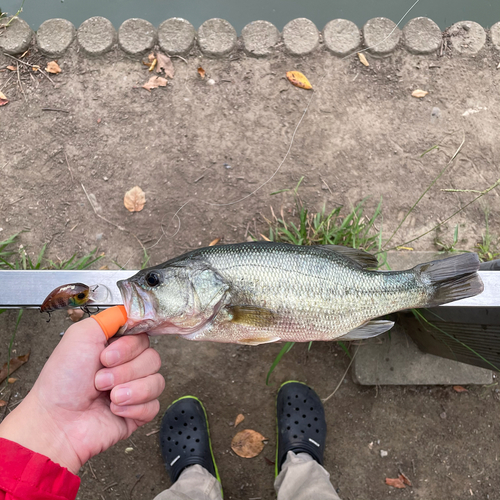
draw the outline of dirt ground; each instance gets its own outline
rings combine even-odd
[[[177,73],[167,87],[148,92],[140,87],[150,76],[142,62],[129,60],[119,50],[99,59],[90,60],[72,51],[58,60],[63,73],[51,76],[54,85],[41,74],[21,72],[22,92],[15,72],[0,71],[0,89],[11,102],[0,109],[0,239],[27,228],[20,240],[32,254],[48,242],[48,256],[56,260],[97,248],[106,255],[100,263],[116,269],[115,261],[131,269],[141,266],[144,244],[154,264],[220,237],[224,243],[244,241],[249,234],[267,233],[264,216],[294,207],[291,193],[269,196],[274,191],[294,187],[303,175],[300,195],[311,209],[353,204],[366,197],[369,212],[383,198],[383,230],[387,237],[465,139],[459,155],[400,230],[393,243],[401,244],[428,230],[473,199],[478,194],[443,192],[445,188],[485,190],[500,177],[499,54],[488,48],[475,58],[414,56],[400,50],[384,60],[368,57],[371,66],[363,67],[355,56],[342,61],[322,52],[301,60],[279,55],[259,61],[239,53],[228,60],[210,60],[197,55],[173,61]],[[429,498],[498,498],[499,472],[500,397],[497,387],[474,387],[459,395],[450,387],[359,387],[348,377],[325,407],[329,426],[325,464],[342,499]],[[335,342],[296,346],[280,363],[268,388],[264,378],[281,345],[252,347],[189,342],[164,336],[151,342],[161,355],[167,387],[161,399],[163,411],[179,395],[194,394],[205,402],[209,415],[215,452],[227,499],[273,499],[273,468],[264,459],[275,460],[274,403],[278,384],[291,378],[309,383],[323,398],[332,392],[344,374],[349,360]],[[156,420],[92,461],[81,470],[80,500],[120,498],[149,499],[169,485],[159,452]],[[68,323],[61,312],[47,325],[36,310],[25,313],[15,342],[16,355],[31,351],[31,360],[17,372],[10,409],[25,396]],[[500,235],[499,188],[462,211],[439,236],[451,243],[455,223],[460,223],[459,248],[472,249],[484,231],[484,210],[490,208],[490,232]],[[247,417],[239,428],[254,428],[270,439],[261,455],[253,459],[237,458],[230,450],[234,419],[239,412]],[[123,206],[123,193],[137,184],[144,189],[147,201],[143,211],[131,215]],[[5,359],[17,312],[0,314],[0,358]],[[255,194],[238,203],[274,173],[287,150],[295,128],[311,96],[313,100],[295,136],[290,156],[273,179]],[[305,72],[315,89],[315,94],[293,87],[283,76],[291,69]],[[401,469],[412,481],[413,487],[397,491],[385,485],[385,477],[397,477]],[[435,231],[411,245],[417,249],[434,250]],[[97,201],[102,219],[95,215],[81,186]],[[430,92],[422,100],[410,96],[415,88]],[[0,69],[16,62],[0,55]],[[196,68],[203,67],[209,76],[202,81]],[[40,57],[32,52],[26,60],[37,63]],[[42,111],[42,107],[68,111]]]

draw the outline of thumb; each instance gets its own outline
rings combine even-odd
[[[103,310],[91,318],[96,321],[107,339],[109,339],[117,333],[120,327],[124,326],[127,321],[127,313],[125,307],[120,305]]]

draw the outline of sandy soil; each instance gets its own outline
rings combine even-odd
[[[420,235],[473,199],[476,194],[442,192],[446,188],[483,190],[499,179],[499,86],[498,55],[489,50],[474,58],[412,56],[400,51],[381,61],[368,56],[370,67],[363,67],[355,57],[342,61],[321,53],[306,59],[292,59],[281,55],[265,60],[252,60],[241,54],[224,61],[192,56],[186,62],[173,60],[177,73],[167,87],[148,92],[140,87],[150,75],[140,61],[129,61],[118,51],[93,61],[72,52],[58,60],[63,72],[52,77],[55,85],[39,74],[21,73],[24,94],[18,89],[17,76],[7,70],[0,72],[0,89],[12,101],[0,109],[0,239],[29,227],[20,240],[33,254],[46,242],[50,258],[61,259],[98,248],[106,255],[100,263],[116,269],[113,261],[134,269],[143,262],[140,242],[148,248],[152,265],[220,237],[224,243],[243,241],[249,234],[267,231],[264,216],[293,207],[291,193],[269,196],[276,190],[294,187],[302,176],[301,196],[311,208],[350,206],[366,196],[369,211],[383,198],[384,234],[389,234],[466,138],[458,157],[410,217],[393,242],[399,244]],[[347,379],[326,406],[329,432],[325,464],[342,499],[423,498],[494,498],[498,496],[499,393],[496,387],[476,388],[458,395],[450,387],[360,388]],[[317,343],[308,353],[305,345],[294,348],[277,368],[271,388],[265,386],[265,375],[280,346],[249,347],[196,343],[165,337],[152,341],[162,356],[167,388],[162,397],[162,411],[175,398],[190,392],[204,400],[209,414],[215,451],[227,499],[273,499],[273,469],[264,459],[273,460],[275,440],[273,407],[278,385],[288,379],[304,380],[324,398],[335,389],[349,362],[337,344]],[[118,498],[149,499],[170,484],[160,459],[154,422],[83,467],[79,499]],[[31,360],[17,372],[11,407],[25,395],[68,324],[63,312],[47,325],[35,310],[24,315],[15,346],[18,355],[31,350]],[[498,189],[464,210],[440,235],[451,242],[454,224],[460,223],[460,248],[472,249],[484,230],[484,208],[491,208],[490,230],[500,234]],[[254,428],[270,439],[261,455],[253,459],[239,459],[230,450],[234,419],[240,411],[246,418],[241,427]],[[144,211],[130,215],[123,206],[123,194],[137,184],[147,193]],[[265,188],[241,202],[227,205],[249,194],[273,174],[285,154],[297,124],[310,98],[314,97],[295,138],[289,158]],[[5,360],[16,312],[0,315],[0,357]],[[314,94],[291,86],[283,76],[291,69],[303,71],[316,89]],[[385,477],[396,477],[400,469],[412,480],[414,487],[395,491],[384,484]],[[433,249],[434,231],[413,245],[417,249]],[[94,197],[106,222],[95,215],[81,185]],[[200,65],[216,83],[211,86],[196,73]],[[417,87],[430,92],[423,100],[410,97]],[[13,63],[0,55],[0,68]],[[180,229],[174,215],[187,202],[179,213]],[[69,111],[43,111],[42,107]],[[436,144],[441,146],[421,155]]]

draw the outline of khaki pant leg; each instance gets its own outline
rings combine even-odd
[[[177,480],[169,489],[165,490],[156,496],[154,500],[222,500],[222,489],[218,480],[204,468],[198,464],[185,468]]]
[[[329,480],[330,474],[308,454],[304,453],[296,454],[289,450],[281,471],[277,477],[274,484],[278,500],[341,500]]]

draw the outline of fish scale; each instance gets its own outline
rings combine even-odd
[[[426,301],[426,294],[415,286],[415,277],[413,273],[380,273],[364,270],[333,252],[322,249],[319,253],[316,248],[279,246],[269,249],[265,247],[248,246],[239,255],[238,264],[234,265],[234,249],[230,247],[215,247],[202,255],[227,280],[234,283],[243,282],[241,289],[231,293],[234,302],[263,307],[275,311],[279,320],[266,327],[243,326],[228,322],[228,317],[221,316],[192,338],[212,340],[227,337],[231,342],[249,338],[278,337],[282,340],[298,341],[321,340],[332,340],[361,325],[369,319],[387,314],[396,310],[417,306]]]
[[[389,272],[372,271],[365,268],[376,265],[376,259],[363,251],[334,246],[300,246],[268,242],[253,242],[202,248],[170,260],[158,266],[141,271],[131,278],[118,283],[130,318],[123,333],[148,331],[152,334],[177,333],[188,339],[255,344],[276,341],[302,341],[365,338],[379,334],[391,327],[393,322],[372,320],[396,311],[451,301],[480,293],[483,285],[476,272],[480,263],[476,254],[468,254],[420,265],[407,271]]]

